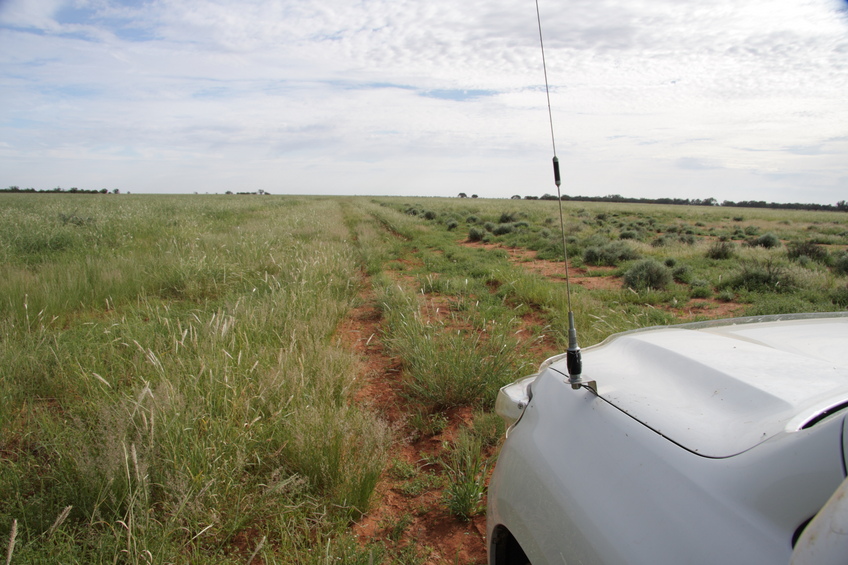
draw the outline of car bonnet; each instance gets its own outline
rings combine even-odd
[[[848,316],[837,315],[830,317],[799,317],[761,321],[742,319],[713,323],[663,327],[618,334],[583,352],[583,379],[597,381],[598,395],[647,426],[690,451],[709,457],[728,457],[745,451],[782,432],[794,432],[809,426],[823,415],[848,402]],[[551,369],[567,375],[564,359],[552,362]]]

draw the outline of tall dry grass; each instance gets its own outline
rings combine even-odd
[[[313,562],[313,544],[333,540],[349,520],[367,509],[375,482],[384,463],[389,434],[384,423],[350,402],[355,389],[356,359],[331,339],[338,323],[357,298],[360,264],[339,201],[303,198],[106,197],[95,199],[51,195],[8,199],[0,209],[0,270],[0,404],[0,538],[7,538],[17,523],[14,562],[122,563],[243,562],[248,555],[261,555],[265,562]],[[355,556],[359,550],[343,544],[336,551]]]

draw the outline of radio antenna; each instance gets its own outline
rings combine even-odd
[[[540,43],[547,101],[553,153],[553,162],[554,178],[557,189],[557,197],[559,208],[560,223],[566,282],[566,288],[568,315],[568,346],[566,355],[568,374],[569,372],[568,382],[574,390],[578,390],[583,385],[581,352],[577,339],[577,335],[571,301],[570,282],[567,247],[561,191],[561,180],[559,162],[556,152],[555,138],[545,55],[540,12],[538,0],[535,0]]]

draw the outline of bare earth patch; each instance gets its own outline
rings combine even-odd
[[[450,515],[441,502],[442,490],[440,486],[422,487],[420,493],[409,488],[410,479],[399,478],[392,473],[392,466],[400,462],[419,469],[415,477],[438,476],[438,465],[427,464],[443,450],[443,443],[454,439],[460,426],[471,422],[471,408],[454,409],[446,414],[447,424],[441,432],[433,436],[419,436],[407,424],[407,418],[417,410],[401,394],[401,373],[400,362],[386,354],[381,341],[381,314],[368,284],[360,297],[362,305],[354,309],[337,331],[337,340],[361,356],[361,368],[359,372],[362,383],[355,400],[369,406],[393,426],[395,433],[395,443],[391,446],[389,466],[383,471],[372,499],[371,509],[353,527],[353,532],[364,541],[380,540],[399,549],[410,544],[422,549],[429,548],[428,564],[456,563],[482,565],[486,563],[485,538],[485,517],[481,514],[467,522]],[[427,310],[449,311],[448,304],[432,304]]]

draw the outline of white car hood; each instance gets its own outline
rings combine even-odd
[[[599,396],[682,447],[707,457],[727,457],[743,452],[780,433],[798,431],[828,410],[848,402],[848,317],[842,314],[727,320],[717,324],[706,323],[639,330],[613,336],[604,342],[583,351],[583,379],[596,381]],[[567,375],[564,359],[551,364],[552,369]]]

